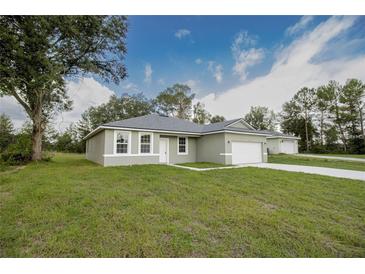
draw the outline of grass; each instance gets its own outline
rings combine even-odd
[[[217,163],[207,162],[187,162],[189,163],[184,163],[178,164],[178,165],[190,167],[197,168],[209,168],[222,167],[229,166],[227,165]]]
[[[4,164],[0,162],[0,176],[2,172],[6,172],[16,169],[16,166],[12,166]]]
[[[365,183],[359,181],[249,167],[236,169],[208,171],[203,173],[162,165],[152,165],[104,168],[83,159],[83,155],[59,154],[50,162],[32,163],[23,169],[4,175],[0,175],[0,257],[365,257]]]
[[[365,154],[314,154],[312,155],[327,156],[343,157],[350,158],[356,158],[365,159]]]
[[[346,161],[331,159],[318,158],[310,157],[302,157],[291,155],[279,154],[277,155],[270,155],[268,162],[271,163],[288,164],[299,165],[312,166],[325,167],[343,169],[352,170],[365,171],[365,163],[359,162]]]

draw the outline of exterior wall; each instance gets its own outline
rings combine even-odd
[[[105,131],[102,131],[90,138],[86,141],[86,159],[98,163],[102,165],[104,165],[104,156],[103,158],[104,153],[105,135]]]
[[[169,163],[175,164],[177,163],[196,162],[197,160],[196,156],[197,154],[197,139],[200,139],[195,137],[190,137],[182,135],[176,136],[172,136],[160,135],[161,137],[168,138],[169,140]],[[178,137],[187,137],[188,139],[188,154],[186,155],[179,155],[178,152],[178,142],[177,144]],[[158,148],[159,150],[159,145]]]
[[[281,150],[281,145],[283,138],[275,138],[271,139],[267,139],[268,149],[269,147],[269,153],[272,154],[276,154],[283,153],[282,148]],[[294,142],[294,148],[295,146],[294,153],[298,153],[298,140],[294,139],[288,139]],[[287,138],[286,140],[288,140]]]
[[[159,142],[160,136],[163,137],[169,138],[169,163],[196,162],[196,155],[197,145],[196,138],[183,135],[178,135],[181,136],[188,137],[188,155],[178,155],[177,150],[177,136],[168,136],[162,135],[156,132],[153,133],[153,150],[151,154],[139,154],[139,134],[144,132],[134,131],[129,131],[131,135],[130,142],[130,154],[114,154],[114,147],[115,143],[114,136],[114,130],[106,129],[87,140],[86,144],[88,150],[86,154],[86,158],[91,161],[93,161],[105,166],[133,165],[136,164],[159,164]]]
[[[244,135],[232,133],[225,133],[224,136],[224,141],[226,157],[225,158],[225,164],[232,164],[232,142],[238,142],[236,141],[247,142],[261,142],[262,144],[262,156],[263,162],[267,162],[268,158],[267,151],[266,136]]]
[[[105,147],[104,162],[104,166],[134,165],[135,164],[159,164],[159,154],[158,156],[159,148],[159,134],[155,133],[152,133],[153,144],[152,147],[153,150],[151,154],[139,154],[139,131],[128,131],[131,135],[130,144],[131,148],[130,150],[130,154],[114,154],[114,146],[115,142],[114,137],[114,130],[107,129],[104,130],[105,134]],[[150,131],[145,133],[151,133]]]
[[[225,140],[224,133],[219,133],[217,134],[213,134],[201,136],[201,137],[197,139],[197,161],[200,162],[213,162],[225,164],[226,163],[225,148]]]
[[[298,140],[294,140],[295,144],[294,142],[295,148],[295,153],[298,154],[299,153],[298,148]]]
[[[129,155],[119,156],[120,155],[112,156],[108,156],[104,157],[104,166],[117,166],[126,165],[147,164],[158,164],[159,162],[159,156],[153,155],[145,155],[131,154],[133,155]]]
[[[269,154],[276,154],[280,153],[280,143],[282,139],[280,138],[277,138],[273,139],[267,139],[267,145],[269,150]]]
[[[222,133],[206,135],[199,137],[193,137],[185,135],[178,135],[188,138],[188,155],[179,155],[177,144],[178,136],[166,135],[155,132],[153,133],[153,150],[151,154],[139,154],[139,131],[130,131],[131,136],[130,141],[130,154],[114,154],[114,130],[106,129],[87,140],[87,147],[86,158],[105,166],[129,165],[140,164],[159,164],[159,141],[161,136],[169,139],[169,163],[200,162],[213,162],[225,164],[232,164],[232,141],[261,142],[263,147],[263,161],[267,163],[267,154],[266,137],[262,136],[246,135],[231,133]]]

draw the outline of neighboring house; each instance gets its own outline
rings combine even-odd
[[[294,154],[298,153],[298,141],[300,138],[289,135],[287,135],[277,132],[271,132],[272,136],[267,137],[267,141],[268,153],[271,154],[277,154],[281,153],[290,154]]]
[[[86,136],[86,158],[105,166],[144,164],[159,164],[191,162],[215,162],[229,165],[236,164],[267,162],[267,139],[272,133],[256,130],[242,119],[238,119],[206,125],[201,125],[185,120],[152,114],[144,116],[108,123],[100,126]]]

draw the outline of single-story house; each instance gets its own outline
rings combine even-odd
[[[263,162],[267,162],[267,142],[272,133],[256,130],[242,119],[238,119],[205,125],[198,124],[185,120],[153,114],[104,124],[100,126],[86,136],[86,158],[105,166],[129,165],[138,164],[159,164],[193,162],[215,162],[230,165]]]
[[[298,153],[298,141],[300,138],[293,136],[284,134],[277,132],[271,132],[271,136],[267,137],[267,141],[268,153],[271,154],[277,154],[281,153],[288,154],[294,154]]]

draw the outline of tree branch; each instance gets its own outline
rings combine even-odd
[[[31,109],[27,104],[19,95],[15,90],[11,92],[13,93],[12,94],[16,99],[24,108],[30,117],[32,117],[32,113]]]

